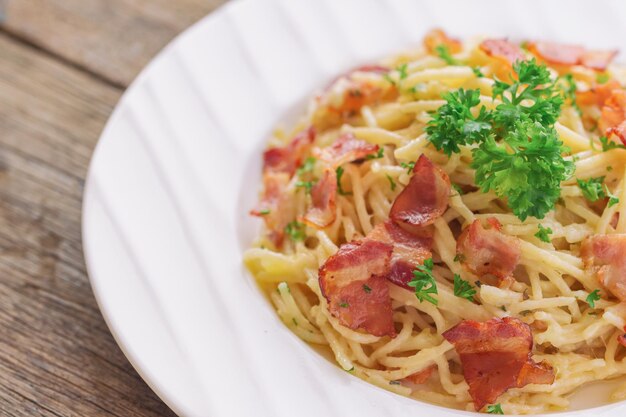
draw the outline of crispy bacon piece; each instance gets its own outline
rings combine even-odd
[[[602,107],[602,111],[598,126],[605,134],[608,137],[614,134],[626,145],[626,91],[622,89],[614,89],[606,100],[604,106]]]
[[[329,163],[335,168],[346,163],[362,159],[370,155],[375,155],[379,149],[379,145],[374,145],[362,140],[356,138],[352,132],[343,133],[332,145],[321,149],[317,148],[313,150],[317,157]]]
[[[612,94],[613,90],[620,89],[620,84],[615,80],[613,79],[603,84],[594,84],[589,90],[576,92],[576,103],[580,106],[587,106],[596,105],[600,107],[604,106],[606,102]]]
[[[393,245],[393,251],[388,272],[385,275],[390,282],[412,291],[415,290],[407,285],[413,278],[413,271],[418,265],[422,265],[426,259],[431,258],[432,234],[430,229],[425,230],[420,236],[416,236],[404,230],[393,222],[389,221],[379,224],[367,235],[367,239],[373,240],[386,243]]]
[[[420,371],[410,375],[403,379],[404,380],[416,385],[424,384],[430,377],[433,373],[435,369],[435,365],[432,365]]]
[[[589,237],[584,240],[581,246],[581,256],[587,269],[595,274],[600,283],[616,297],[622,301],[626,301],[626,234],[611,234],[609,235],[594,235]]]
[[[462,232],[457,241],[457,253],[460,257],[464,266],[471,272],[480,276],[491,275],[497,277],[499,286],[504,286],[512,282],[512,274],[518,263],[521,254],[519,241],[517,238],[505,235],[501,231],[501,225],[496,218],[488,218],[486,227],[477,219]]]
[[[453,54],[462,51],[462,43],[457,39],[449,37],[443,30],[439,29],[433,29],[426,34],[423,41],[425,48],[431,53],[436,53],[436,48],[442,45],[448,48],[449,52]]]
[[[263,218],[269,234],[268,237],[273,242],[276,247],[280,247],[284,239],[284,229],[294,216],[294,208],[289,197],[286,194],[286,189],[290,181],[290,175],[284,172],[270,172],[264,173],[263,178],[264,189],[259,204],[255,209],[251,210],[250,214],[256,216]]]
[[[312,126],[295,136],[289,144],[283,147],[278,147],[269,149],[264,152],[263,157],[264,164],[263,168],[264,172],[283,172],[289,174],[289,178],[293,175],[297,167],[301,164],[304,157],[309,150],[315,138],[315,130]]]
[[[425,155],[421,155],[415,164],[412,176],[408,184],[396,198],[390,210],[390,218],[406,230],[417,235],[423,232],[423,227],[431,224],[444,213],[447,208],[450,191],[450,181],[448,175],[442,170],[431,162]]]
[[[318,228],[324,228],[333,223],[336,218],[336,207],[337,179],[335,171],[331,169],[326,169],[322,178],[312,187],[311,192],[312,206],[304,216],[303,221],[312,226]]]
[[[359,73],[368,73],[379,74],[386,73],[390,70],[385,67],[374,65],[359,67],[337,78],[330,83],[317,98],[318,106],[312,117],[314,126],[320,131],[340,125],[348,119],[359,113],[362,107],[392,100],[396,98],[398,93],[394,85],[387,83],[377,83],[355,75]]]
[[[487,39],[480,44],[479,48],[488,55],[492,57],[497,58],[511,65],[517,61],[526,59],[526,58],[522,50],[516,44],[512,43],[505,39]]]
[[[337,253],[328,258],[319,271],[319,281],[321,290],[328,303],[331,314],[338,319],[341,324],[352,329],[361,329],[372,335],[396,337],[396,331],[393,322],[391,300],[389,296],[387,283],[384,275],[388,269],[394,247],[389,244],[372,240],[365,239],[341,245]]]
[[[536,56],[542,60],[554,65],[568,66],[577,65],[582,65],[598,71],[604,71],[611,62],[617,53],[616,50],[605,51],[595,50],[588,50],[581,46],[556,43],[552,42],[533,42],[528,44],[528,49]]]
[[[496,318],[485,322],[478,322],[470,320],[465,320],[442,334],[444,338],[454,345],[460,357],[464,376],[469,386],[469,392],[477,412],[490,403],[494,403],[499,396],[510,388],[520,388],[528,384],[549,384],[553,383],[555,376],[552,368],[546,362],[538,363],[534,362],[531,357],[533,342],[530,326],[515,318],[508,317],[501,319]]]

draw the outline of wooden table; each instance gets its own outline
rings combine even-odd
[[[169,416],[174,415],[143,382],[125,358],[113,339],[100,314],[87,278],[81,245],[81,203],[85,176],[92,152],[104,124],[123,91],[151,57],[179,32],[221,4],[224,0],[0,0],[0,240],[0,416]]]

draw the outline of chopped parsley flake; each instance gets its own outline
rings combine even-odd
[[[415,164],[413,161],[408,163],[402,162],[401,161],[400,166],[406,169],[407,169],[407,174],[410,175],[414,168]]]
[[[601,143],[602,147],[602,151],[605,152],[612,149],[626,149],[626,146],[613,141],[609,141],[607,137],[603,136],[598,139]]]
[[[310,194],[314,183],[313,181],[297,181],[295,184],[296,187],[300,188],[304,188],[307,194]]]
[[[504,413],[502,409],[501,404],[497,403],[499,404],[489,405],[487,406],[486,410],[488,414],[491,414],[504,415]]]
[[[603,177],[591,178],[585,180],[577,179],[578,186],[581,190],[584,197],[590,202],[594,202],[602,198],[607,197],[603,188],[604,175]]]
[[[465,260],[465,255],[460,253],[457,253],[454,258],[453,260],[456,262],[464,262]]]
[[[336,170],[336,174],[337,192],[341,195],[345,196],[352,195],[352,194],[353,193],[344,191],[341,184],[341,179],[344,173],[344,168],[340,166]]]
[[[387,178],[390,184],[391,191],[395,191],[396,187],[396,183],[392,177],[388,174],[386,174],[386,178]]]
[[[599,84],[604,84],[608,82],[610,78],[610,76],[606,73],[598,73],[596,77],[596,82]]]
[[[366,160],[378,159],[383,157],[384,155],[384,148],[382,147],[380,147],[377,152],[377,153],[372,155],[372,154],[366,156],[365,159]]]
[[[393,380],[389,381],[389,384],[392,385],[400,385],[401,383],[401,382],[396,380]]]
[[[371,293],[372,289],[367,285],[364,284],[363,286],[363,290],[367,293]]]
[[[261,215],[266,215],[270,214],[271,210],[267,209],[263,209],[258,212]]]
[[[586,301],[591,308],[595,308],[595,302],[601,299],[601,297],[599,293],[599,289],[597,289],[593,291],[586,297]]]
[[[537,234],[536,232],[534,236],[544,242],[549,243],[551,242],[549,235],[553,233],[552,229],[548,227],[549,228],[545,228],[543,225],[539,224]]]
[[[454,58],[452,56],[450,52],[448,47],[445,45],[441,44],[435,47],[435,51],[439,57],[443,60],[449,65],[457,65],[459,62]]]
[[[346,302],[341,302],[339,305],[340,307],[345,308],[349,307],[349,304]]]
[[[479,78],[483,78],[484,76],[484,75],[479,67],[472,67],[472,70],[475,75]]]
[[[476,291],[471,285],[468,281],[463,280],[458,274],[454,274],[454,295],[458,297],[466,299],[473,302],[473,298],[476,293]]]
[[[607,185],[605,183],[605,193],[608,198],[609,198],[607,206],[610,207],[619,203],[620,200],[619,199],[616,195],[612,194]]]
[[[302,241],[306,239],[305,229],[306,225],[297,221],[289,222],[285,228],[285,233],[294,241]]]
[[[306,173],[311,172],[312,172],[315,166],[316,162],[316,158],[312,157],[308,157],[304,162],[297,170],[297,174],[300,176]]]
[[[438,294],[436,282],[432,270],[433,266],[434,266],[432,258],[430,258],[425,260],[423,265],[419,265],[413,272],[414,278],[407,285],[415,288],[415,294],[420,302],[427,301],[435,305],[438,305],[438,299],[433,298],[431,294]]]

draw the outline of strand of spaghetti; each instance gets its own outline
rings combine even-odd
[[[466,224],[472,223],[476,218],[474,214],[464,203],[463,199],[458,193],[453,191],[455,193],[449,198],[449,203],[450,207],[454,209],[458,215],[464,218]]]
[[[397,350],[399,346],[403,345],[412,336],[413,330],[413,321],[409,315],[396,313],[394,316],[394,321],[402,323],[402,328],[398,335],[387,343],[379,347],[372,352],[370,356],[373,360],[375,360],[392,352]]]
[[[303,340],[309,343],[313,343],[323,345],[327,344],[326,338],[322,334],[317,331],[311,331],[299,326],[298,320],[294,317],[296,313],[290,310],[285,304],[281,296],[276,293],[271,293],[270,298],[274,305],[279,316],[285,325],[291,329],[295,334]],[[303,321],[306,321],[303,316]]]
[[[598,177],[606,174],[606,170],[607,166],[612,166],[616,169],[624,169],[618,163],[626,159],[626,150],[622,149],[611,149],[611,150],[590,156],[591,157],[582,159],[576,162],[576,177],[586,179],[584,178]]]
[[[571,149],[572,152],[576,152],[589,149],[590,144],[589,140],[580,134],[557,122],[554,126],[562,142]]]
[[[376,118],[373,113],[370,107],[368,106],[363,106],[361,110],[361,114],[368,127],[377,127],[378,125]]]
[[[315,328],[303,314],[295,301],[291,291],[291,287],[285,282],[280,282],[277,287],[277,290],[282,300],[282,302],[285,308],[285,312],[290,316],[295,326],[299,326],[303,330],[321,337],[321,333]],[[298,285],[294,285],[295,288]]]
[[[417,101],[408,102],[402,104],[399,110],[405,113],[415,113],[432,111],[436,110],[443,105],[446,104],[446,100],[419,100]]]
[[[408,141],[403,136],[385,129],[377,127],[349,127],[344,130],[353,133],[355,137],[376,145],[387,145],[389,144],[399,146],[403,145]]]
[[[467,401],[470,399],[468,393],[468,386],[467,382],[463,379],[456,384],[452,382],[448,361],[445,356],[435,358],[435,362],[438,369],[438,373],[440,377],[440,382],[445,391],[451,394],[456,396],[458,400],[463,401],[463,400]]]
[[[535,265],[539,262],[543,261],[552,267],[574,277],[587,288],[594,288],[593,281],[582,269],[582,260],[573,256],[557,251],[548,251],[537,247],[525,241],[520,241],[521,255],[520,263],[526,265]]]
[[[312,326],[316,319],[311,315],[311,310],[313,306],[310,301],[307,295],[311,293],[306,285],[300,284],[293,284],[290,287],[292,295],[295,301],[298,308]]]
[[[566,208],[572,212],[585,220],[594,228],[600,220],[600,216],[599,216],[592,210],[587,206],[583,199],[579,198],[569,198],[565,197],[563,199]]]
[[[376,361],[374,360],[364,352],[362,344],[351,339],[347,339],[348,345],[353,354],[356,361],[365,367],[372,368],[376,366]]]
[[[440,345],[434,347],[423,349],[413,355],[404,357],[385,357],[378,359],[381,364],[389,368],[398,368],[391,370],[370,370],[370,374],[376,374],[381,376],[389,381],[403,379],[410,375],[421,371],[434,364],[436,358],[443,356],[449,351],[454,348],[452,344],[444,340]]]
[[[424,133],[416,138],[409,141],[404,145],[398,148],[394,151],[394,155],[397,159],[407,161],[414,161],[424,152],[424,148],[428,145],[428,141]]]
[[[337,333],[332,328],[329,324],[325,315],[321,314],[321,310],[319,306],[317,306],[312,309],[312,313],[316,319],[316,323],[328,342],[337,362],[344,370],[349,371],[354,369],[354,364],[349,358],[343,345],[343,340],[339,338]]]
[[[619,201],[617,210],[618,214],[619,212],[617,225],[616,232],[621,233],[626,232],[626,187],[624,187],[619,195]],[[626,169],[624,172],[624,176],[622,179],[622,184],[626,179]]]
[[[464,66],[446,66],[448,67],[433,69],[426,69],[409,74],[408,77],[404,80],[403,85],[406,88],[410,88],[416,86],[417,84],[432,81],[446,82],[455,81],[464,81],[468,79],[476,77],[471,68]]]
[[[278,282],[282,281],[293,282],[304,282],[306,278],[303,273],[303,270],[308,267],[315,267],[315,261],[313,256],[309,253],[300,253],[292,255],[287,255],[267,249],[254,248],[245,252],[244,257],[244,261],[249,270],[253,272],[258,280],[264,282]]]
[[[357,214],[358,222],[361,228],[363,235],[365,235],[371,231],[373,227],[371,221],[364,198],[365,194],[361,181],[361,177],[357,167],[349,163],[345,168],[345,172],[350,179],[351,180],[354,206]]]
[[[447,329],[447,327],[444,319],[437,307],[430,303],[426,302],[419,302],[415,295],[405,289],[400,288],[396,286],[390,286],[389,292],[392,299],[400,301],[405,305],[411,306],[428,315],[432,318],[439,333],[441,333]]]

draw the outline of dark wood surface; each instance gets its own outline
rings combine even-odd
[[[98,309],[87,278],[81,246],[81,203],[85,177],[91,154],[105,122],[123,91],[151,57],[179,32],[221,4],[223,0],[0,0],[2,19],[0,23],[0,416],[170,416],[174,415],[144,383],[125,358],[110,334]]]

